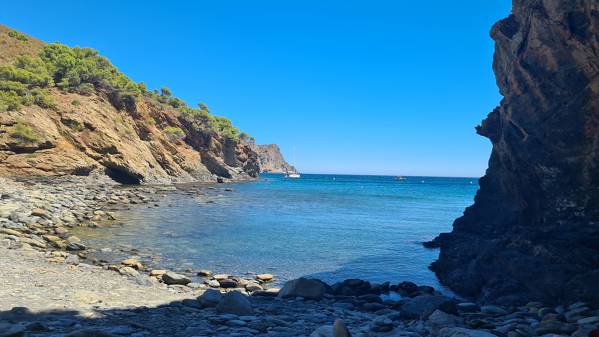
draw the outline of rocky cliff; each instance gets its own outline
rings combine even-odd
[[[276,173],[294,173],[298,171],[295,168],[286,162],[279,148],[276,144],[269,144],[265,145],[257,145],[256,149],[260,165],[261,172]]]
[[[581,300],[599,303],[599,157],[599,3],[595,0],[514,0],[512,14],[494,26],[491,35],[495,42],[494,70],[503,101],[477,128],[477,132],[491,140],[493,147],[486,174],[480,181],[480,189],[472,206],[455,222],[451,233],[443,234],[428,245],[441,247],[439,259],[431,266],[442,282],[463,295],[481,300],[511,303],[535,300],[571,302]]]
[[[211,116],[204,104],[200,109],[189,108],[179,99],[172,97],[168,89],[152,92],[145,89],[145,85],[133,83],[94,51],[88,49],[70,48],[56,44],[52,46],[0,25],[0,176],[70,175],[105,174],[122,183],[158,183],[254,179],[259,173],[258,158],[250,143],[224,118]]]

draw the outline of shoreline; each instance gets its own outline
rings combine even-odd
[[[153,207],[158,195],[177,188],[171,185],[123,187],[106,178],[63,177],[59,178],[27,179],[0,178],[0,261],[3,271],[3,298],[0,302],[0,337],[3,327],[16,329],[33,336],[76,332],[90,327],[110,335],[150,336],[170,334],[159,326],[154,326],[151,317],[158,317],[162,325],[175,327],[171,336],[212,335],[232,336],[241,335],[305,336],[320,330],[315,336],[328,336],[334,320],[341,318],[353,334],[359,336],[418,336],[437,335],[449,337],[462,333],[469,335],[485,332],[500,337],[522,337],[554,333],[579,337],[599,327],[599,311],[582,304],[567,306],[549,306],[534,302],[520,308],[466,303],[443,295],[431,287],[421,286],[408,282],[376,285],[360,280],[348,280],[331,286],[302,281],[282,289],[285,299],[276,296],[279,289],[269,289],[270,274],[252,278],[235,277],[230,275],[210,275],[205,271],[192,271],[206,276],[206,283],[192,283],[188,275],[158,270],[144,266],[134,259],[117,264],[89,259],[87,252],[95,249],[71,234],[73,228],[105,226],[116,221],[114,212],[125,211],[128,206],[145,205]],[[77,322],[74,326],[46,326],[38,333],[18,319],[41,324],[49,309],[79,312],[75,314],[62,313],[60,321]],[[242,300],[227,311],[213,308],[224,299],[222,294],[237,292],[249,295],[249,306]],[[175,310],[187,319],[200,319],[202,323],[191,332],[186,319],[174,324],[166,313]],[[145,323],[116,324],[122,317],[133,317]],[[379,295],[394,291],[401,295],[398,300],[388,296],[384,299]],[[438,324],[454,330],[442,331]],[[28,307],[27,316],[22,311],[19,307]],[[244,314],[232,314],[241,308]]]

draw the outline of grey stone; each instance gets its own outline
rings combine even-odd
[[[485,305],[480,308],[480,311],[487,314],[496,316],[509,314],[508,313],[505,309],[504,309],[500,307],[492,305]]]
[[[198,299],[201,304],[206,307],[216,307],[222,298],[222,295],[220,291],[212,289],[207,289]]]
[[[191,283],[191,279],[183,275],[172,272],[168,272],[162,275],[162,281],[168,285],[186,285],[190,283]]]
[[[449,299],[443,296],[421,295],[416,297],[404,300],[400,308],[402,318],[406,318],[409,319],[426,317],[436,310],[440,308],[442,304],[447,302]]]
[[[285,283],[282,289],[278,292],[278,297],[283,298],[287,298],[302,297],[306,299],[310,299],[319,300],[324,296],[325,290],[325,285],[321,281],[310,279],[302,278],[292,280]]]
[[[440,310],[436,310],[428,317],[428,323],[430,326],[433,334],[437,334],[442,328],[449,327],[453,327],[457,325],[461,325],[464,324],[464,320],[460,317],[448,314]]]
[[[336,319],[333,325],[332,332],[332,337],[350,337],[351,335],[345,324],[343,320],[339,319]]]
[[[251,304],[247,297],[240,293],[241,292],[233,291],[223,295],[216,308],[218,312],[225,313],[229,313],[237,315],[253,315],[253,310]]]

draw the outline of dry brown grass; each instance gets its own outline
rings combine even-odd
[[[45,43],[28,35],[27,36],[27,41],[22,41],[8,35],[9,32],[14,31],[14,29],[8,27],[0,24],[0,64],[12,63],[18,55],[28,54],[29,55],[37,55],[39,51]]]

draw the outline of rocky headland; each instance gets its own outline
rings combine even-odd
[[[226,118],[213,116],[206,105],[200,103],[198,108],[192,108],[176,97],[165,87],[150,92],[143,83],[134,83],[94,50],[85,48],[72,48],[56,43],[48,44],[4,26],[0,26],[0,140],[0,176],[40,176],[87,175],[97,172],[104,174],[119,182],[131,184],[148,183],[176,183],[200,181],[208,182],[255,179],[260,171],[257,155],[249,141],[250,137],[236,129]]]
[[[258,157],[259,165],[261,169],[261,172],[270,173],[297,173],[297,169],[288,163],[287,163],[282,154],[278,145],[274,144],[267,144],[265,145],[257,145],[256,150]]]
[[[567,1],[551,0],[515,0],[511,16],[494,25],[491,35],[495,41],[494,69],[500,91],[504,98],[499,106],[477,128],[478,133],[490,139],[493,147],[486,174],[481,180],[474,204],[455,222],[451,233],[442,234],[428,246],[440,246],[440,258],[431,266],[442,282],[464,296],[480,300],[512,304],[535,300],[557,303],[573,303],[580,300],[599,303],[599,172],[598,129],[599,105],[599,2],[592,0]]]

